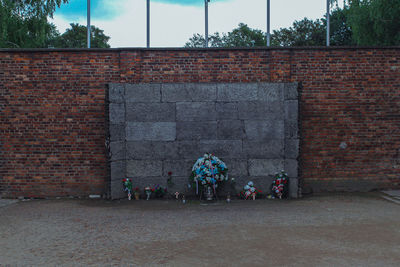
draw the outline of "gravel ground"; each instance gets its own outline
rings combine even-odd
[[[354,194],[317,196],[295,200],[276,200],[234,201],[229,204],[223,202],[207,205],[200,205],[197,201],[192,201],[185,205],[174,201],[141,201],[69,200],[37,200],[14,203],[0,208],[0,265],[23,266],[72,266],[76,265],[117,266],[266,266],[274,265],[293,266],[400,266],[400,205],[381,199],[378,194]]]

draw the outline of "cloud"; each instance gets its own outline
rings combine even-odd
[[[151,5],[151,47],[182,47],[194,33],[204,34],[204,7],[195,5],[171,4],[172,0],[162,0],[158,1],[152,0]],[[101,16],[92,13],[92,24],[104,30],[105,34],[111,37],[110,43],[112,47],[146,47],[146,0],[99,0],[104,4],[104,8],[113,9],[116,13],[112,19],[107,16]],[[241,22],[248,24],[251,28],[256,28],[266,31],[266,0],[240,0],[218,1],[211,0],[209,4],[209,33],[230,31]],[[323,16],[326,2],[321,0],[282,0],[278,1],[271,1],[271,29],[277,29],[291,26],[294,20],[300,20],[305,17],[315,19]],[[73,22],[86,25],[86,13],[72,21],[66,15],[55,13],[54,22],[62,33],[66,29],[62,28]],[[203,3],[203,0],[197,0]]]

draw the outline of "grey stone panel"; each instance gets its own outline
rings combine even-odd
[[[176,138],[176,122],[126,122],[126,137],[127,141],[174,141]]]
[[[124,190],[122,182],[122,180],[114,180],[116,181],[111,181],[111,198],[114,199],[118,199],[127,198],[127,192],[125,191]]]
[[[127,159],[160,159],[179,158],[178,151],[178,143],[174,142],[152,141],[130,141],[126,143],[127,151]]]
[[[254,101],[258,100],[259,89],[257,83],[228,83],[224,84],[218,84],[217,87],[217,101],[227,102],[236,101]]]
[[[285,139],[285,158],[290,159],[297,159],[297,158],[299,154],[299,139]]]
[[[126,121],[147,122],[175,122],[175,112],[176,108],[174,103],[126,103]]]
[[[184,176],[188,178],[191,174],[191,170],[193,165],[195,162],[194,160],[164,160],[163,163],[163,176],[166,177],[168,176],[168,172],[172,172],[172,177],[179,176]]]
[[[160,102],[161,100],[161,84],[126,84],[125,87],[125,98],[126,102]]]
[[[297,160],[291,159],[286,159],[284,162],[284,169],[287,173],[290,178],[294,178],[298,177],[298,164]]]
[[[283,120],[260,120],[258,121],[245,121],[245,126],[246,136],[248,140],[259,141],[265,141],[271,139],[279,139],[283,138],[284,134],[284,124]]]
[[[176,126],[177,128],[177,140],[190,140],[211,139],[216,139],[217,135],[217,123],[216,121],[202,122],[194,122],[184,121],[182,122],[177,122]]]
[[[284,140],[282,139],[269,139],[261,142],[257,141],[246,141],[248,140],[243,141],[243,148],[244,156],[247,158],[262,159],[266,159],[283,158],[284,152]]]
[[[287,100],[297,100],[298,98],[298,83],[285,83],[284,86],[284,99]]]
[[[199,157],[205,154],[206,153],[211,153],[215,155],[221,159],[222,160],[224,160],[224,158],[242,158],[243,153],[242,152],[242,141],[240,140],[203,140],[199,142]]]
[[[284,110],[285,116],[285,121],[289,122],[290,123],[297,123],[298,121],[298,101],[296,100],[287,100],[289,101],[285,101],[284,104],[285,112]]]
[[[125,105],[123,104],[110,103],[109,106],[109,119],[111,124],[120,124],[125,122]]]
[[[292,198],[298,198],[298,179],[296,178],[289,178],[289,197]]]
[[[111,181],[119,180],[121,182],[126,176],[126,164],[125,160],[121,161],[117,161],[111,162],[110,167],[111,165]]]
[[[216,112],[215,103],[211,102],[177,102],[176,105],[176,115],[177,121],[212,121],[216,120]]]
[[[217,138],[221,140],[233,140],[242,139],[245,137],[245,133],[244,122],[240,120],[220,120],[219,122],[218,120],[217,131]]]
[[[284,135],[286,139],[297,139],[299,138],[298,133],[298,123],[296,122],[291,122],[293,123],[287,122],[285,122],[285,135]]]
[[[228,168],[228,173],[229,177],[232,177],[236,179],[236,181],[238,177],[248,176],[248,164],[246,159],[231,159],[229,158],[224,160],[225,163]]]
[[[200,155],[199,156],[200,152],[199,145],[198,141],[192,140],[188,141],[180,141],[176,142],[176,143],[178,147],[178,158],[185,159],[197,160],[197,159]]]
[[[123,160],[126,158],[125,149],[125,142],[123,141],[113,141],[110,143],[111,161]]]
[[[284,84],[282,83],[259,83],[258,86],[258,95],[257,100],[261,101],[272,102],[279,102],[284,100],[283,93],[284,88]]]
[[[270,120],[284,120],[284,113],[282,112],[283,108],[283,101],[279,101],[270,102],[256,101],[248,102],[250,101],[238,102],[239,119],[251,120],[264,119],[268,118]]]
[[[238,102],[218,102],[217,101],[216,106],[217,119],[220,120],[239,119],[238,108]]]
[[[109,102],[116,103],[124,103],[125,92],[125,88],[123,84],[114,83],[110,83],[108,86],[109,90]]]
[[[110,129],[109,127],[110,135],[110,140],[113,141],[124,141],[125,139],[125,125],[123,124],[110,124]]]
[[[127,176],[129,177],[142,176],[146,176],[150,177],[155,176],[161,176],[162,174],[162,161],[160,160],[128,160],[127,163]]]
[[[283,160],[279,159],[249,159],[248,164],[249,172],[250,176],[266,176],[273,175],[278,172],[282,170],[284,166],[284,164]]]
[[[162,102],[178,102],[195,101],[199,102],[210,101],[216,101],[216,93],[217,89],[216,84],[202,84],[188,83],[186,84],[163,84],[161,89],[162,91]]]

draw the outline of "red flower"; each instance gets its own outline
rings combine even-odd
[[[168,176],[171,176],[172,174],[172,172],[170,170],[168,173]]]

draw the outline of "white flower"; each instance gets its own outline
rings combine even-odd
[[[250,182],[249,180],[248,185],[252,187],[253,185],[254,187],[254,184],[251,180]]]
[[[253,187],[251,187],[250,190],[251,192],[255,192],[255,188]]]
[[[221,174],[220,177],[222,181],[224,179],[224,175]]]
[[[245,187],[244,185],[244,190],[249,190],[250,188],[249,184],[248,186],[247,184]]]

